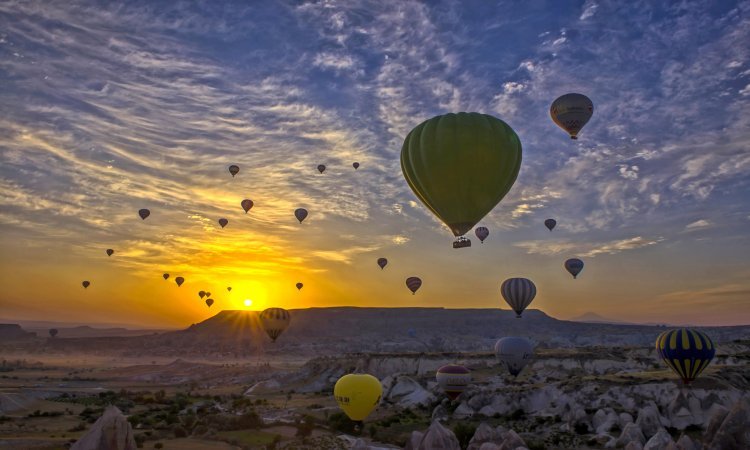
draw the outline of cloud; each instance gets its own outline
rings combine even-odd
[[[709,227],[713,224],[709,221],[704,219],[700,219],[685,226],[685,230],[687,231],[691,231],[700,229],[704,229]]]
[[[529,254],[554,255],[563,253],[572,254],[584,257],[593,257],[604,254],[616,254],[625,251],[638,249],[655,245],[663,241],[665,238],[645,238],[638,236],[632,238],[616,240],[607,242],[595,243],[565,241],[522,241],[513,245],[523,249]]]

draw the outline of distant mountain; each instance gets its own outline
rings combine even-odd
[[[616,324],[633,325],[633,323],[628,322],[624,321],[620,321],[607,318],[593,312],[588,312],[576,317],[568,320],[575,322],[596,323],[612,324]]]

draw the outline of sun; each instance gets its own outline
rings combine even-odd
[[[251,299],[246,299],[244,300],[244,304],[246,307],[250,307],[252,304],[253,303]]]

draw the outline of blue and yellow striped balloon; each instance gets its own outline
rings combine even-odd
[[[715,346],[709,337],[704,332],[685,328],[680,328],[661,333],[656,340],[656,348],[661,357],[670,368],[681,377],[684,384],[688,384],[692,381],[709,365],[715,354]]]

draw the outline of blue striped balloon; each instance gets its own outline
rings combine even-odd
[[[688,384],[696,378],[709,365],[715,354],[715,346],[709,337],[701,331],[683,328],[662,332],[656,339],[656,348],[660,356],[671,369],[680,376],[684,384]]]
[[[523,311],[527,308],[534,298],[536,294],[536,288],[534,284],[531,280],[524,278],[511,278],[504,281],[501,286],[501,293],[506,301],[516,313],[518,318],[520,318]]]

